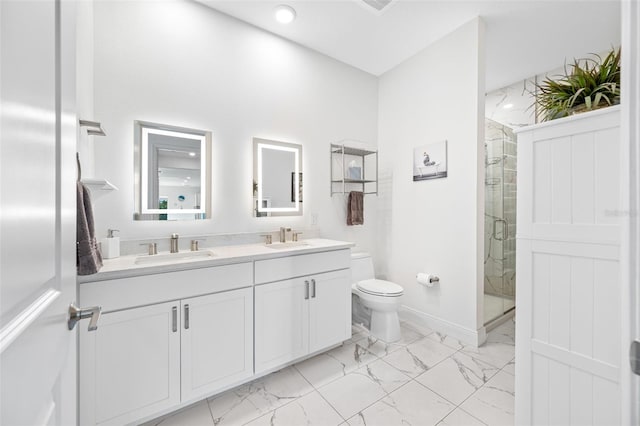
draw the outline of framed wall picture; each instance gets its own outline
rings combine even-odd
[[[413,181],[417,181],[444,178],[447,177],[447,141],[445,140],[440,142],[424,145],[414,148],[413,159]]]

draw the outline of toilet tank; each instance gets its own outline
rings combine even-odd
[[[366,253],[351,253],[351,263],[352,281],[357,282],[368,279],[372,279],[375,278],[374,269],[372,259],[370,254]]]

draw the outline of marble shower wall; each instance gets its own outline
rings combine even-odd
[[[517,152],[515,135],[511,129],[490,119],[486,119],[485,124],[485,272],[485,293],[512,299],[515,297],[515,244],[516,222],[516,156]]]

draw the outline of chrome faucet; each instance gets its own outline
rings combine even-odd
[[[178,253],[179,251],[178,243],[179,241],[179,236],[177,233],[173,233],[172,235],[171,233],[170,248],[170,253]]]
[[[280,241],[281,243],[285,243],[286,241],[286,232],[290,232],[291,230],[291,228],[280,227]]]

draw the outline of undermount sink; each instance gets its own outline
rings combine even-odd
[[[309,243],[302,241],[288,241],[290,242],[280,243],[276,243],[264,245],[267,247],[273,249],[285,249],[294,247],[307,246],[309,245]]]
[[[175,262],[180,262],[211,259],[216,254],[209,250],[200,250],[198,251],[191,251],[183,252],[152,255],[142,255],[137,257],[134,264],[148,264],[165,263],[169,264]]]

